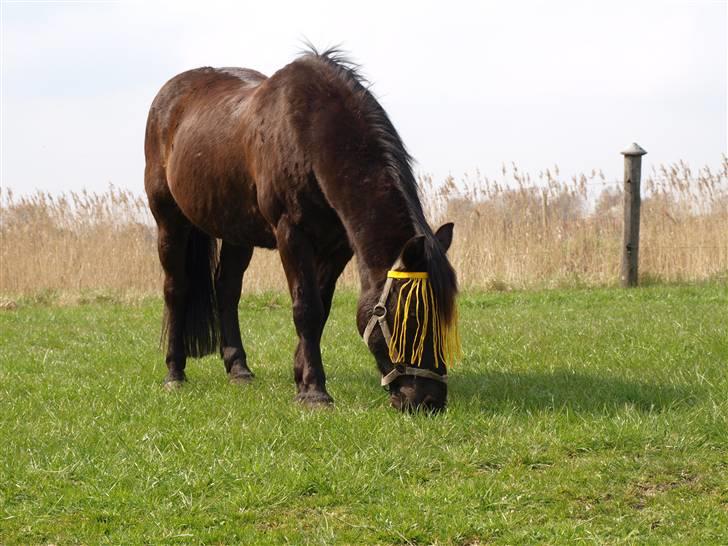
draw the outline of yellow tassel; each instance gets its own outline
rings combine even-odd
[[[426,272],[412,272],[388,271],[388,277],[408,280],[399,289],[389,349],[389,355],[392,362],[420,366],[423,357],[426,337],[431,323],[432,327],[433,350],[436,369],[441,361],[447,365],[453,365],[461,356],[459,335],[457,323],[457,309],[453,309],[454,315],[450,324],[443,324],[438,311],[438,307]],[[407,325],[414,300],[416,327],[409,353],[410,357],[407,363]],[[422,312],[422,320],[419,319]]]

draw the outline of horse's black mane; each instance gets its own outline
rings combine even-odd
[[[425,237],[425,256],[429,278],[443,319],[448,322],[452,319],[454,312],[454,300],[457,293],[457,282],[455,273],[447,258],[443,249],[434,235],[425,217],[420,200],[420,190],[412,169],[412,159],[389,117],[370,90],[371,84],[361,73],[359,64],[351,61],[339,47],[333,47],[320,52],[308,42],[302,56],[316,58],[332,67],[353,89],[361,98],[364,106],[363,110],[368,117],[370,124],[382,150],[387,168],[401,190],[417,232]]]

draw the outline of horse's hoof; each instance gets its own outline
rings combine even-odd
[[[334,402],[331,396],[324,392],[313,391],[314,392],[299,393],[295,398],[296,401],[308,407],[332,407]]]
[[[254,375],[250,372],[248,373],[228,374],[228,380],[231,385],[243,385],[251,383],[253,381]]]
[[[163,387],[166,391],[173,391],[181,389],[184,385],[186,379],[172,378],[167,377],[164,382]]]
[[[242,384],[246,384],[252,382],[254,375],[247,367],[243,365],[236,362],[231,368],[228,373],[228,377],[230,384],[238,385]]]

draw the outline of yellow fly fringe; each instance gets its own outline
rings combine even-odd
[[[389,271],[387,277],[408,280],[400,287],[389,348],[389,355],[392,363],[406,363],[408,318],[413,305],[417,322],[410,353],[409,364],[420,366],[424,351],[424,346],[430,324],[432,322],[435,367],[439,367],[441,361],[447,365],[452,365],[461,355],[460,341],[457,323],[458,319],[456,307],[450,324],[444,324],[441,320],[427,272],[413,272]]]

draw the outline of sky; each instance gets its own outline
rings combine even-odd
[[[727,147],[727,1],[719,1],[620,0],[404,1],[331,2],[321,0],[236,2],[36,1],[1,0],[0,186],[17,192],[105,191],[109,184],[141,193],[143,189],[143,135],[149,105],[160,87],[175,74],[199,66],[245,66],[270,75],[298,56],[305,38],[320,48],[339,44],[357,61],[416,161],[416,172],[432,174],[436,180],[476,172],[496,178],[505,162],[533,174],[557,164],[563,177],[600,168],[610,180],[621,176],[624,161],[619,152],[635,140],[647,151],[644,168],[685,159],[694,168],[706,165],[717,168]]]

